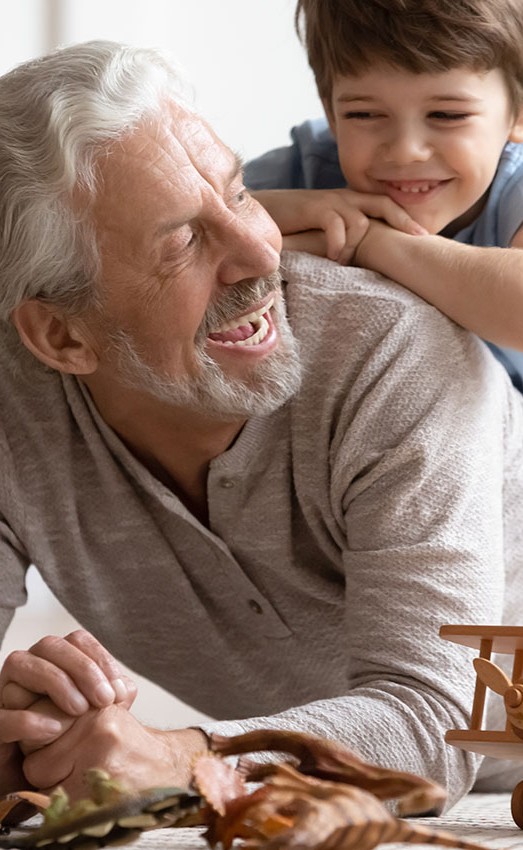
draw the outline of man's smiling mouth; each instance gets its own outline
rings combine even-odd
[[[268,334],[270,327],[267,315],[274,303],[273,296],[267,303],[257,310],[244,315],[225,323],[220,328],[208,334],[209,339],[227,346],[255,346],[261,343]]]

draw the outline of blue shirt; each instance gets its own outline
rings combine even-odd
[[[341,188],[347,185],[339,164],[336,143],[325,118],[307,121],[291,130],[291,145],[272,150],[247,164],[245,172],[245,183],[251,190],[274,189],[320,189]],[[485,205],[477,218],[452,238],[469,245],[491,247],[508,247],[513,237],[523,222],[523,145],[509,142],[505,146]],[[487,343],[496,357],[506,368],[514,385],[523,393],[523,353],[507,348],[503,348]]]

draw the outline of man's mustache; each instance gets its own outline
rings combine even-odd
[[[251,311],[253,307],[266,297],[275,291],[280,293],[282,285],[281,273],[277,271],[266,277],[245,281],[233,286],[228,286],[226,292],[217,300],[209,306],[197,334],[198,340],[207,338],[210,332],[216,331],[226,323],[242,315]]]

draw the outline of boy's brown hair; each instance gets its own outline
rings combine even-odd
[[[523,0],[298,0],[295,17],[297,31],[307,50],[309,63],[315,75],[319,94],[328,110],[334,78],[339,75],[361,73],[380,61],[416,73],[437,73],[459,67],[483,71],[500,68],[505,77],[514,111],[519,111],[523,102]]]

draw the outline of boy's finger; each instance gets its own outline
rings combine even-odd
[[[334,261],[337,261],[347,242],[347,226],[345,220],[339,215],[333,211],[326,221],[324,227],[326,242],[326,257]]]
[[[394,228],[413,235],[425,235],[429,232],[411,217],[406,210],[387,196],[375,195],[369,195],[363,196],[362,205],[362,210],[368,215],[374,218],[382,219],[387,223]]]
[[[343,248],[336,259],[340,265],[348,265],[352,261],[355,251],[367,232],[369,227],[369,219],[361,213],[359,217],[354,217],[349,228],[346,230],[346,239]]]

